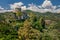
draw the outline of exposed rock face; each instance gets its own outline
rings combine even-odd
[[[46,25],[52,24],[50,23],[53,21],[49,20],[45,20]]]

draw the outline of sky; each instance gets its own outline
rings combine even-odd
[[[32,10],[32,11],[36,11],[36,12],[46,12],[46,11],[49,11],[49,12],[60,12],[60,0],[0,0],[0,12],[10,11],[16,8],[19,8],[19,7],[22,8],[23,10]],[[59,8],[58,7],[59,7]],[[43,9],[44,8],[44,9]],[[58,8],[58,9],[57,8]]]
[[[27,6],[27,5],[32,3],[37,5],[41,5],[42,4],[44,0],[0,0],[0,6],[1,6],[6,9],[10,9],[10,4],[12,4],[18,2],[22,2],[25,3],[23,4]],[[60,5],[60,0],[49,0],[51,1],[53,5]]]

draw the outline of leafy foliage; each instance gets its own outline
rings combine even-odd
[[[60,31],[59,30],[60,30],[60,14],[52,14],[53,13],[47,12],[44,14],[45,13],[31,12],[31,11],[26,11],[28,16],[29,15],[29,17],[23,21],[23,20],[20,20],[21,16],[23,13],[19,11],[17,13],[12,13],[11,11],[10,13],[2,13],[0,14],[0,40],[60,40]],[[52,22],[49,25],[47,25],[45,23],[46,23],[45,20],[51,20]],[[18,19],[17,18],[18,17]],[[18,20],[19,19],[19,20]]]

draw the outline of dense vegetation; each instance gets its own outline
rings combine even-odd
[[[23,12],[18,11],[17,13],[10,12],[9,14],[7,11],[6,13],[0,13],[0,40],[60,40],[60,14],[57,14],[57,13],[50,13],[50,12],[46,12],[46,13],[38,13],[38,12],[26,11],[26,14],[27,14],[26,16],[23,15]],[[50,20],[51,22],[50,24],[46,24],[46,21],[45,20]],[[21,17],[22,15],[25,17],[22,19],[22,17]],[[28,16],[27,16],[28,15]]]

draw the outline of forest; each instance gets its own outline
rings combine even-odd
[[[19,11],[15,13],[11,12],[0,13],[0,40],[60,40],[60,13],[53,13],[49,12],[43,13],[34,12],[29,10],[27,10],[24,12]]]

